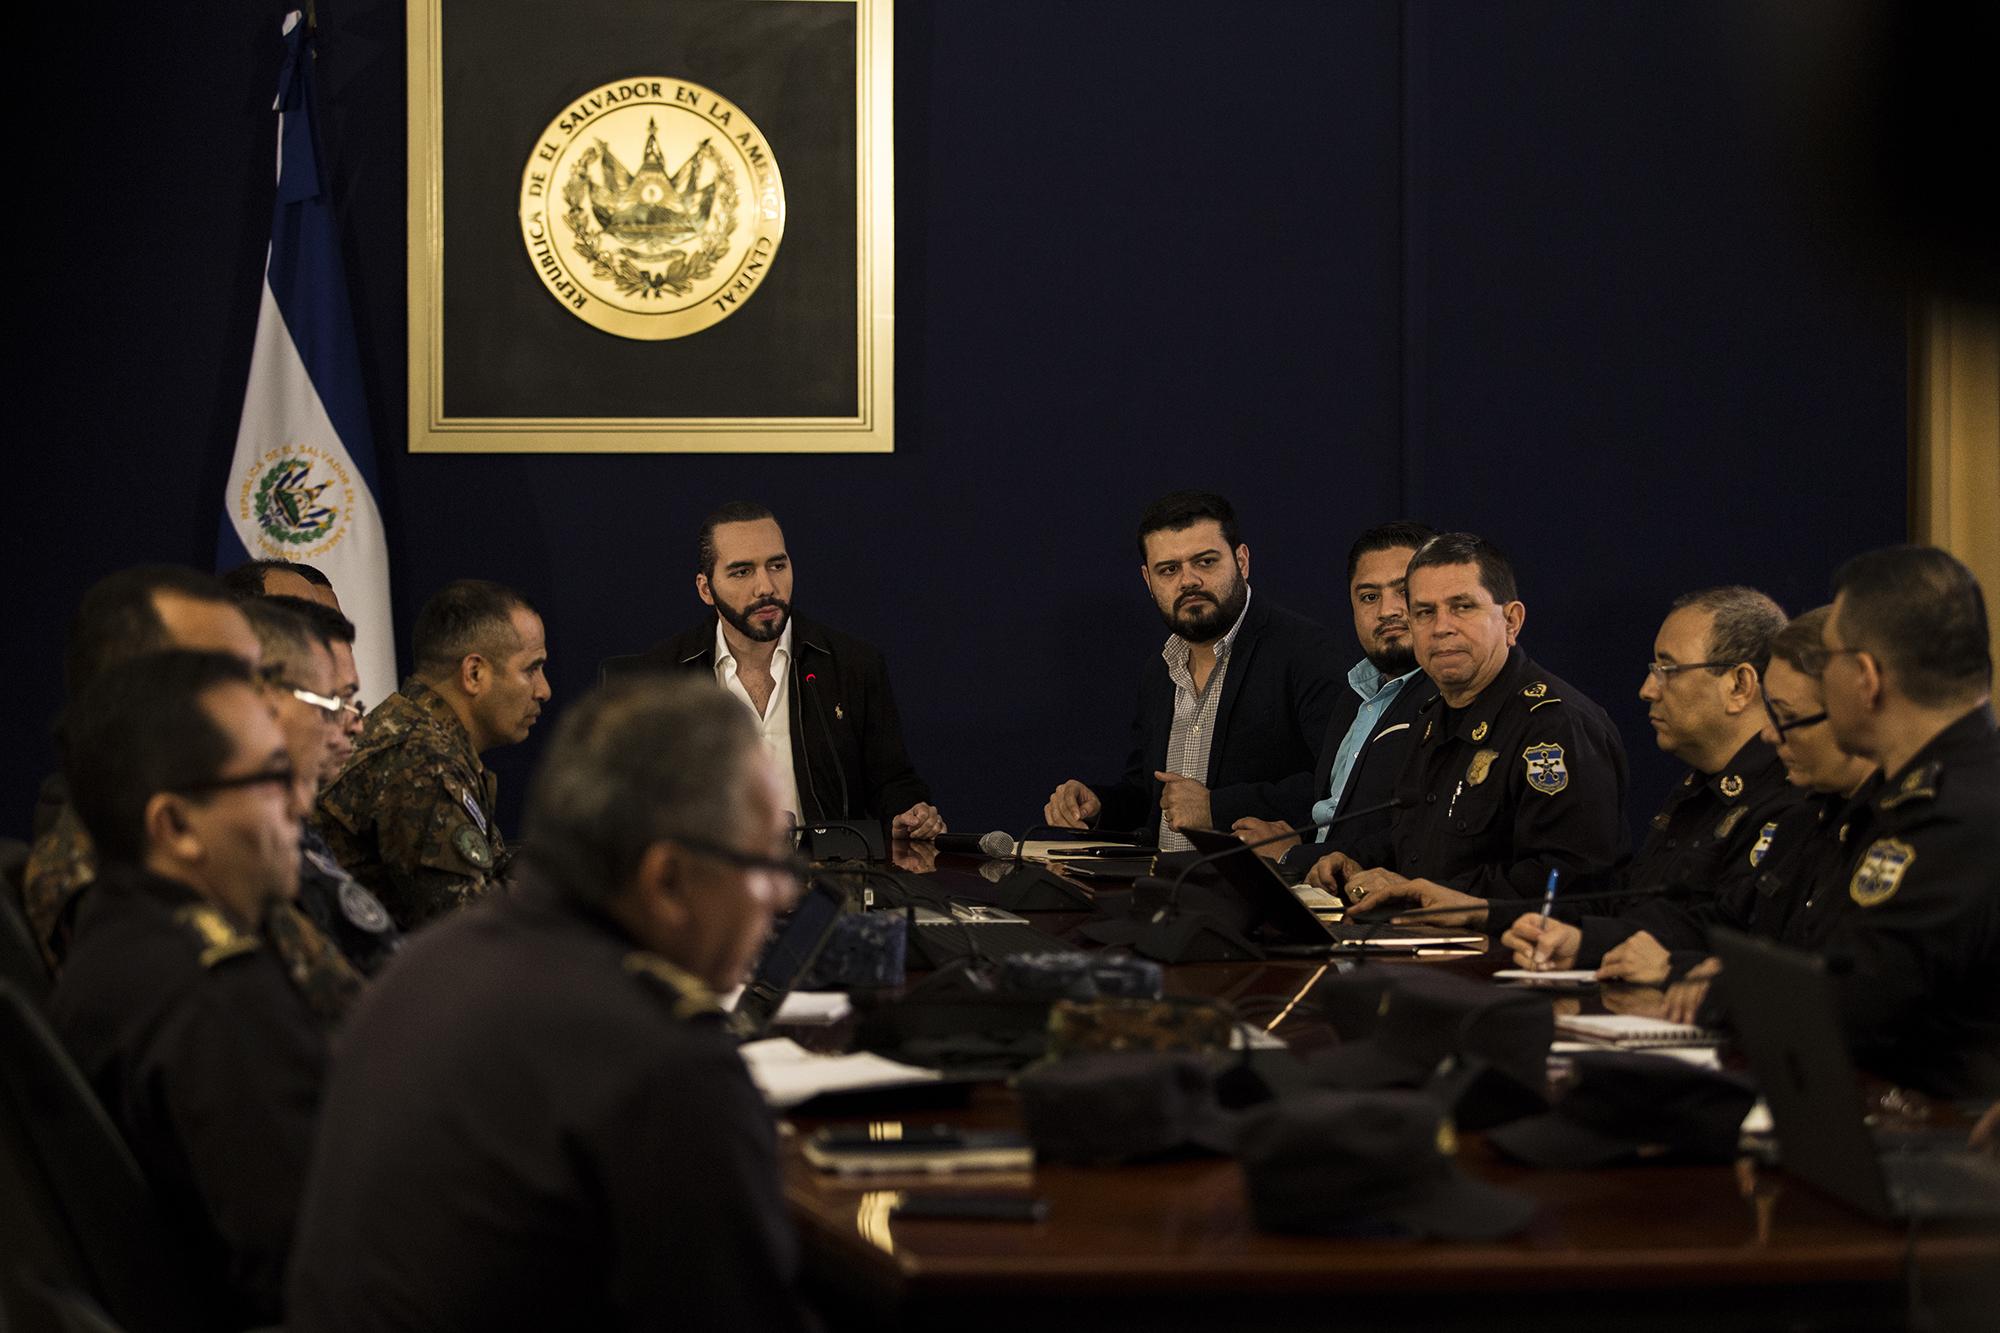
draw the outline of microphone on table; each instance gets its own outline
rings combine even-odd
[[[939,853],[983,856],[993,859],[1011,858],[1014,854],[1017,841],[1005,831],[995,830],[982,835],[940,833],[930,840]]]
[[[816,684],[816,673],[807,670],[800,678],[800,686],[808,701],[806,708],[818,720],[820,733],[827,744],[839,790],[839,808],[830,819],[822,807],[820,818],[801,823],[801,849],[814,860],[850,856],[871,860],[886,859],[887,849],[881,820],[853,820],[848,817],[851,795],[830,724]],[[805,759],[809,786],[812,781],[811,747],[807,744]]]

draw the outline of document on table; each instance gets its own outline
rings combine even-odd
[[[824,1093],[901,1086],[937,1081],[941,1076],[938,1071],[900,1063],[868,1052],[834,1055],[817,1054],[807,1051],[790,1039],[779,1037],[745,1043],[738,1049],[751,1076],[769,1105],[782,1111]]]
[[[1719,1031],[1686,1024],[1678,1024],[1628,1015],[1598,1014],[1559,1017],[1556,1021],[1556,1034],[1561,1037],[1574,1038],[1627,1050],[1687,1046],[1711,1046],[1720,1044],[1726,1034]]]
[[[1596,988],[1600,983],[1594,970],[1545,970],[1503,969],[1492,974],[1492,980],[1496,983],[1555,989],[1579,990]]]
[[[846,992],[793,991],[787,994],[772,1019],[773,1023],[807,1026],[824,1026],[839,1022],[852,1012],[852,1000]],[[733,1011],[740,999],[743,988],[739,986],[718,999],[724,1009]]]
[[[1112,849],[1117,852],[1128,853],[1131,860],[1153,856],[1155,849],[1121,841],[1052,839],[1048,840],[1031,840],[1022,843],[1021,855],[1024,860],[1046,862],[1052,860],[1061,861],[1070,856],[1096,856],[1090,849]]]

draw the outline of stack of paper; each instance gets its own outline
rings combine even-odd
[[[795,1106],[823,1093],[892,1087],[934,1081],[940,1078],[938,1071],[899,1063],[865,1051],[840,1056],[810,1053],[789,1038],[771,1038],[743,1044],[739,1050],[751,1076],[769,1105],[780,1110]]]

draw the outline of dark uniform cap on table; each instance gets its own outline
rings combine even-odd
[[[1466,1176],[1455,1163],[1456,1136],[1437,1101],[1416,1091],[1344,1092],[1317,1090],[1282,1098],[1248,1114],[1237,1142],[1252,1216],[1262,1230],[1311,1234],[1410,1235],[1448,1239],[1495,1239],[1525,1228],[1535,1212],[1535,1201]]]
[[[1027,1070],[1017,1081],[1026,1128],[1039,1159],[1080,1164],[1112,1164],[1189,1149],[1201,1149],[1224,1154],[1233,1151],[1239,1117],[1222,1109],[1216,1098],[1214,1064],[1206,1057],[1189,1053],[1109,1052],[1084,1055]]]
[[[1750,1085],[1738,1077],[1659,1054],[1608,1052],[1580,1054],[1575,1061],[1575,1082],[1551,1111],[1492,1131],[1488,1140],[1512,1157],[1538,1166],[1591,1167],[1670,1156],[1677,1160],[1727,1163],[1736,1159],[1741,1124],[1756,1098]]]
[[[1507,989],[1427,967],[1370,968],[1328,984],[1335,992],[1352,988],[1377,995],[1377,1014],[1367,1035],[1315,1054],[1309,1062],[1309,1079],[1319,1086],[1339,1089],[1428,1088],[1466,1129],[1482,1129],[1547,1107],[1546,1062],[1553,1034],[1553,1007],[1547,996]]]

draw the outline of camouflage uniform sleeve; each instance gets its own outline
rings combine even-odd
[[[340,1023],[358,999],[364,984],[360,975],[295,903],[274,903],[267,916],[264,933],[289,978],[305,1000],[309,1009],[328,1029]]]
[[[377,894],[402,930],[409,931],[471,902],[493,887],[498,838],[481,806],[477,786],[449,768],[414,766],[392,776],[382,791],[376,817],[377,843],[386,874]]]
[[[76,896],[95,879],[94,848],[71,807],[65,804],[51,827],[35,841],[23,873],[22,904],[37,945],[51,971],[59,969],[66,948],[67,914]]]

